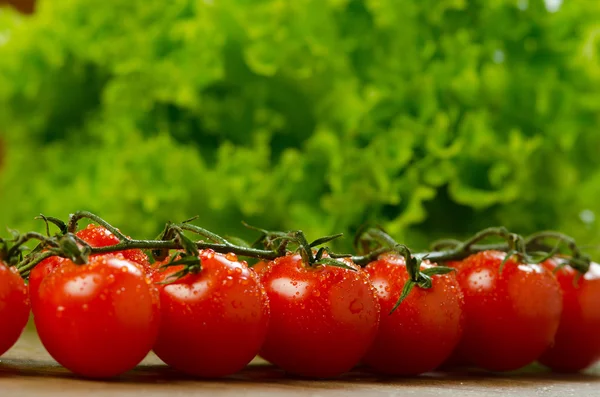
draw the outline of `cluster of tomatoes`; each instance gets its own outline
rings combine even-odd
[[[27,322],[31,307],[38,334],[47,351],[63,366],[81,376],[96,378],[113,377],[134,368],[152,349],[166,364],[186,374],[201,377],[222,377],[238,372],[258,355],[289,373],[302,376],[320,378],[335,377],[361,364],[381,373],[393,375],[415,375],[446,367],[466,364],[494,371],[515,370],[537,360],[555,371],[580,371],[600,358],[600,265],[593,263],[583,276],[556,257],[537,264],[521,263],[518,257],[491,250],[474,253],[463,260],[445,263],[457,271],[437,272],[437,265],[424,260],[417,274],[411,274],[406,256],[387,251],[361,269],[347,258],[338,259],[344,266],[308,264],[301,254],[291,252],[271,261],[263,261],[250,268],[235,255],[200,250],[201,272],[186,271],[186,265],[163,266],[167,261],[151,264],[143,250],[129,250],[92,255],[84,266],[56,255],[43,260],[30,272],[28,286],[16,269],[0,263],[0,355],[15,343]],[[92,247],[105,247],[118,244],[120,240],[103,226],[91,225],[75,234]]]

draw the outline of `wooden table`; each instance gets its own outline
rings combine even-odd
[[[135,370],[117,379],[109,381],[91,381],[77,378],[54,362],[43,348],[34,332],[28,331],[15,346],[0,361],[0,397],[28,396],[142,396],[146,397],[161,396],[175,397],[186,395],[225,396],[241,395],[246,396],[459,396],[562,396],[600,396],[600,367],[595,367],[583,374],[571,375],[552,374],[537,368],[530,368],[515,374],[492,374],[481,372],[459,372],[447,374],[435,373],[413,378],[401,379],[386,378],[358,371],[335,380],[321,381],[306,380],[287,377],[283,372],[258,360],[241,373],[223,380],[197,380],[185,377],[162,365],[156,357],[151,355]]]

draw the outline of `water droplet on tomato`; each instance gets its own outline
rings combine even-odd
[[[320,291],[318,289],[314,289],[312,293],[312,296],[317,297],[321,296],[320,295]]]
[[[127,273],[128,272],[128,268],[127,266],[123,266],[122,268],[121,266],[121,270],[123,273]]]
[[[364,307],[363,303],[359,301],[356,299],[354,299],[350,304],[349,308],[351,312],[351,313],[356,314],[362,311]]]
[[[233,262],[237,261],[238,258],[237,257],[234,253],[229,253],[225,255],[226,259]]]
[[[56,313],[57,317],[62,317],[64,310],[65,312],[65,307],[63,306],[58,306],[57,309]]]
[[[83,304],[82,306],[82,310],[85,311],[87,311],[89,308],[88,304]]]

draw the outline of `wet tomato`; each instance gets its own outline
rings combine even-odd
[[[375,338],[379,323],[380,309],[375,290],[368,280],[368,276],[349,261],[345,261],[353,270],[339,267],[319,265],[311,266],[304,263],[300,255],[291,254],[277,259],[266,266],[260,274],[268,295],[271,308],[271,319],[266,340],[260,353],[263,358],[292,374],[309,377],[324,378],[337,376],[353,368],[365,354]]]
[[[521,263],[513,256],[501,266],[506,254],[498,251],[485,251],[473,255],[460,262],[450,264],[458,268],[457,278],[465,298],[465,330],[456,354],[482,368],[495,371],[515,370],[536,360],[553,342],[559,324],[562,308],[562,299],[559,284],[551,273],[539,265]]]
[[[42,280],[49,275],[52,271],[60,266],[64,259],[57,256],[53,256],[42,261],[30,272],[29,279],[29,289],[32,306],[36,305],[37,297],[37,293]],[[118,244],[120,240],[107,229],[102,226],[94,224],[90,224],[85,228],[75,234],[93,247],[103,247]],[[146,254],[141,249],[129,249],[131,250],[118,251],[124,258],[132,261],[142,266],[145,271],[149,273],[153,272]],[[99,256],[104,254],[95,254]]]
[[[4,262],[0,261],[0,356],[7,351],[14,345],[20,336],[29,318],[30,307],[27,288],[25,282],[14,267],[8,267]]]
[[[79,230],[76,234],[77,236],[89,244],[93,247],[104,247],[117,244],[121,241],[116,236],[107,229],[102,226],[94,224],[89,224],[85,229]],[[151,269],[147,255],[141,249],[128,249],[130,250],[115,251],[122,254],[124,258],[139,264],[147,271]]]
[[[398,300],[409,277],[404,257],[394,253],[381,255],[378,260],[370,263],[365,269],[377,291],[382,313],[380,326],[375,341],[362,361],[381,373],[396,375],[414,375],[434,370],[450,356],[460,340],[463,329],[463,313],[464,299],[454,273],[432,276],[432,287],[426,290],[415,286],[396,310],[390,313]],[[433,267],[430,263],[422,262],[421,270]]]
[[[200,251],[200,256],[202,269],[199,273],[186,275],[169,283],[170,279],[174,272],[181,270],[181,266],[173,267],[156,275],[157,282],[168,282],[159,285],[161,306],[161,322],[159,335],[154,350],[158,357],[173,368],[188,374],[201,377],[219,377],[232,374],[244,368],[257,354],[266,336],[269,314],[269,306],[267,296],[255,272],[249,269],[246,263],[238,261],[236,256],[232,254],[223,255],[210,250]]]
[[[33,308],[36,328],[43,344],[52,357],[62,365],[76,374],[93,378],[104,378],[118,375],[135,367],[146,355],[155,343],[158,332],[160,311],[157,289],[139,265],[118,254],[93,256],[87,265],[77,265],[67,259],[41,282],[37,304]]]
[[[60,266],[65,259],[57,256],[53,256],[45,259],[35,266],[31,271],[28,279],[30,299],[32,307],[37,305],[37,300],[39,293],[39,288],[43,280],[55,269]]]
[[[600,359],[600,265],[592,262],[590,268],[583,276],[568,265],[555,270],[562,259],[557,258],[543,263],[545,267],[551,271],[556,271],[555,275],[560,284],[563,296],[563,310],[562,315],[554,343],[541,357],[539,361],[553,370],[563,372],[577,372],[590,366]]]
[[[251,269],[258,274],[260,274],[268,264],[270,262],[262,260],[260,261],[259,261],[252,266]]]

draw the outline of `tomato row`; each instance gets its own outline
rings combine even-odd
[[[202,377],[222,377],[241,370],[257,355],[294,375],[321,378],[338,376],[361,363],[385,375],[414,375],[453,365],[471,365],[494,371],[515,370],[536,360],[556,371],[580,371],[600,358],[600,266],[594,263],[583,277],[557,257],[538,264],[521,263],[515,255],[505,261],[506,253],[488,250],[448,264],[457,271],[441,275],[427,271],[437,265],[424,261],[420,266],[428,285],[413,287],[399,306],[397,302],[411,278],[403,256],[395,252],[385,253],[362,269],[346,258],[339,259],[347,266],[307,265],[300,254],[291,253],[269,262],[260,262],[252,268],[232,254],[220,254],[207,249],[199,252],[202,270],[182,275],[183,265],[162,268],[166,261],[151,265],[143,251],[135,249],[113,253],[92,255],[86,266],[55,256],[44,260],[31,271],[28,287],[15,269],[0,264],[0,355],[15,343],[25,325],[31,308],[40,339],[53,358],[66,368],[82,376],[100,378],[116,376],[135,367],[152,350],[168,365],[187,374]],[[93,248],[117,244],[119,239],[101,226],[91,225],[76,234]]]

